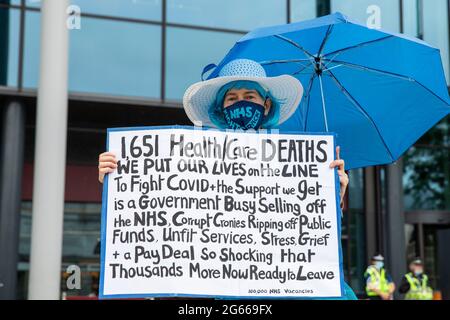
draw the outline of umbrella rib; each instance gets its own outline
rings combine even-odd
[[[340,82],[336,77],[331,71],[328,71],[328,72],[339,88],[344,94],[351,103],[356,106],[359,111],[371,122],[374,127],[384,146],[389,154],[390,158],[391,156],[391,161],[395,161],[395,160],[383,137],[380,132],[378,127],[375,122],[372,118],[367,112],[350,93]]]
[[[324,68],[325,71],[327,71],[337,68],[344,66],[345,65],[340,64],[338,65],[336,65],[330,68],[326,68],[326,65]]]
[[[322,42],[318,53],[317,56],[319,56],[321,55],[325,45],[333,29],[333,26],[335,25],[329,25],[328,29],[327,30],[326,34]]]
[[[284,63],[295,62],[299,64],[299,65],[303,67],[304,68],[300,70],[304,70],[309,67],[313,65],[310,61],[310,63],[306,65],[302,63],[298,62],[301,60],[276,60],[272,61],[268,61],[258,62],[262,65],[267,65],[279,63]]]
[[[328,61],[327,62],[324,66],[324,68],[327,68],[329,64],[331,64],[336,58],[336,57],[340,55],[342,53],[338,53],[334,55],[331,59],[323,58],[324,61]]]
[[[307,61],[311,62],[311,60],[309,59],[290,59],[286,60],[270,60],[258,62],[262,65],[272,64],[277,63],[283,63],[298,62],[302,62]]]
[[[315,57],[300,45],[292,40],[280,35],[275,35],[273,36],[287,42],[301,50],[304,53],[308,56],[312,58],[314,58]]]
[[[435,93],[420,82],[414,79],[412,79],[412,81],[418,84],[432,94],[447,105],[448,107],[450,102],[446,101]]]
[[[330,55],[343,52],[349,50],[362,47],[368,45],[381,41],[386,40],[389,38],[395,37],[392,35],[390,35],[388,36],[377,39],[365,42],[360,43],[357,45],[350,46],[345,48],[341,49],[328,53],[324,55],[325,57]]]
[[[411,81],[415,81],[415,80],[409,77],[402,75],[386,71],[373,68],[364,66],[363,65],[355,64],[348,62],[336,60],[332,63],[339,64],[349,67],[349,68],[353,68],[361,70],[380,74],[397,78],[404,80]]]
[[[307,70],[307,68],[312,66],[312,64],[305,66],[303,66],[303,68],[299,70],[292,74],[290,75],[294,75],[301,74],[306,68]],[[306,73],[307,74],[310,72]]]
[[[309,83],[307,92],[306,96],[307,100],[306,109],[305,119],[304,126],[304,130],[302,131],[306,132],[308,116],[309,111],[310,99],[310,95],[312,88],[313,82],[316,74],[314,73],[312,73]]]
[[[292,76],[297,75],[307,75],[311,74],[311,71],[308,71],[304,72],[301,70],[299,71],[298,71],[293,74],[291,74]]]
[[[333,63],[335,63],[344,66],[370,72],[377,73],[407,81],[413,82],[418,84],[437,98],[443,102],[448,105],[448,102],[424,85],[420,82],[412,78],[402,75],[386,71],[368,67],[360,65],[342,61],[335,60]],[[328,71],[334,68],[333,66],[332,68],[324,69]],[[328,61],[327,59],[324,60]]]

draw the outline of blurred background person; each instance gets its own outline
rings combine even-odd
[[[375,254],[371,259],[371,265],[369,265],[364,274],[366,286],[366,290],[367,298],[371,300],[393,300],[393,293],[395,290],[395,285],[393,282],[391,277],[385,269],[384,266],[384,257],[380,254]]]
[[[416,258],[410,262],[409,267],[410,272],[405,275],[402,279],[401,283],[398,290],[400,294],[405,294],[405,300],[433,300],[433,292],[432,288],[428,284],[428,276],[424,272],[423,263],[420,258]]]

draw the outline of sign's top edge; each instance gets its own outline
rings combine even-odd
[[[185,125],[166,125],[164,126],[148,126],[126,127],[108,128],[106,133],[119,132],[132,131],[155,130],[181,130],[204,131],[226,132],[233,133],[270,134],[283,134],[287,135],[291,134],[300,135],[310,135],[333,136],[337,136],[336,132],[316,132],[294,131],[285,131],[278,129],[264,129],[256,131],[248,131],[228,129],[221,129],[209,127],[183,126]]]

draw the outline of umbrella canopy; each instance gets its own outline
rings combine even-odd
[[[391,163],[397,160],[407,149],[440,120],[450,113],[449,96],[439,50],[420,40],[403,35],[372,29],[350,20],[340,13],[330,15],[307,21],[271,27],[259,28],[247,34],[239,40],[209,76],[209,80],[217,76],[222,66],[234,59],[243,58],[254,60],[263,65],[268,76],[293,75],[301,81],[305,89],[303,98],[296,113],[279,128],[286,131],[319,132],[337,132],[337,144],[341,146],[341,156],[345,161],[348,169]]]

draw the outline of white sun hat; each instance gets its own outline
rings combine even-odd
[[[280,102],[280,110],[279,119],[277,125],[279,125],[288,119],[296,110],[301,100],[303,93],[303,87],[300,81],[294,77],[289,75],[283,75],[275,77],[267,77],[265,70],[258,62],[247,59],[236,59],[226,64],[220,71],[218,77],[195,83],[188,88],[185,93],[183,99],[183,105],[186,113],[190,120],[197,126],[202,126],[217,127],[211,120],[208,113],[210,106],[216,102],[216,97],[221,87],[233,81],[242,80],[252,81],[256,82],[271,94],[276,99]]]

